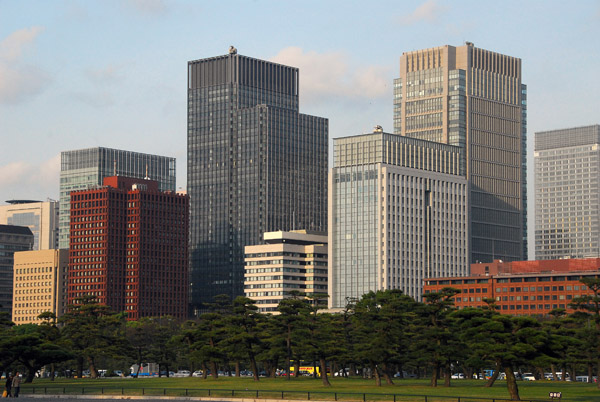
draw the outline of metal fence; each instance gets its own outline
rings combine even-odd
[[[388,393],[360,393],[317,391],[292,391],[215,389],[193,388],[156,388],[146,387],[142,388],[112,387],[100,387],[88,386],[82,387],[36,386],[22,388],[22,395],[85,395],[142,396],[196,397],[233,398],[248,398],[276,400],[336,401],[389,402],[495,402],[510,401],[509,399],[460,396],[449,396],[415,395]],[[522,399],[521,402],[548,402],[550,399]],[[561,399],[562,402],[569,402],[569,399]]]

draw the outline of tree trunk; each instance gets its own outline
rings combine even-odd
[[[202,378],[205,379],[207,379],[208,374],[208,370],[206,365],[205,362],[202,362],[201,364],[203,375],[202,373]]]
[[[331,385],[328,379],[327,372],[327,367],[326,362],[324,358],[320,358],[319,360],[320,366],[321,376],[323,384],[323,386],[327,386],[327,387],[331,386]]]
[[[598,359],[597,370],[597,388],[600,389],[600,358]],[[593,381],[593,379],[594,378],[590,377],[590,381]]]
[[[450,364],[446,364],[445,368],[444,379],[444,386],[446,387],[450,387],[451,385],[451,369]]]
[[[437,387],[439,372],[439,362],[435,362],[433,366],[433,369],[431,381],[431,387]]]
[[[562,379],[560,380],[565,381],[566,381],[567,373],[566,364],[563,363],[562,368]]]
[[[27,367],[27,373],[24,383],[32,383],[35,376],[36,371],[37,373],[37,368],[33,367]]]
[[[593,366],[591,362],[588,362],[587,366],[588,382],[590,382],[590,384],[593,380]],[[599,376],[598,378],[600,378]]]
[[[240,378],[240,364],[239,360],[236,360],[235,363],[235,373],[236,377]]]
[[[50,374],[50,380],[53,381],[55,380],[55,363],[51,363],[50,366],[51,373]]]
[[[499,375],[501,368],[500,364],[497,361],[496,365],[496,369],[494,370],[493,374],[490,378],[485,385],[485,387],[492,387]],[[485,373],[484,371],[484,377],[483,377],[485,380]],[[514,378],[514,374],[513,372],[513,376]]]
[[[538,367],[537,370],[540,377],[540,379],[545,380],[545,375],[544,371],[542,367]]]
[[[250,359],[251,367],[253,374],[254,381],[259,381],[259,376],[258,369],[257,365],[256,360],[253,354],[250,354]]]
[[[372,364],[371,368],[373,375],[374,373],[376,384],[377,386],[381,386],[381,380],[378,369],[377,368],[375,364]]]
[[[551,364],[551,370],[553,377],[554,381],[558,381],[559,380],[557,375],[556,368],[554,364]]]
[[[508,366],[504,366],[504,370],[506,377],[507,386],[511,400],[518,401],[520,400],[518,388],[515,376],[512,367]]]
[[[217,379],[218,377],[218,369],[217,364],[215,361],[211,361],[210,363],[211,371],[211,376],[214,378],[212,379]]]
[[[394,385],[394,384],[392,380],[392,376],[390,374],[389,369],[387,364],[382,364],[382,373],[387,385]]]
[[[93,358],[89,357],[88,358],[88,359],[90,375],[91,378],[95,379],[99,376],[98,375],[95,365],[95,362]]]

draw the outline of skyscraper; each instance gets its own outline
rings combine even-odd
[[[189,198],[185,195],[178,195],[171,191],[159,192],[157,181],[114,176],[104,179],[104,185],[88,190],[75,191],[71,193],[71,246],[69,252],[68,295],[69,304],[73,304],[79,297],[92,294],[100,303],[110,306],[115,312],[125,311],[131,321],[143,317],[168,315],[181,319],[187,318],[188,298],[188,238]]]
[[[104,178],[116,175],[138,178],[148,177],[159,182],[159,190],[164,191],[175,191],[176,183],[176,169],[175,158],[100,147],[85,149],[61,152],[59,226],[59,249],[69,249],[70,215],[70,191],[81,190],[97,185],[102,185]]]
[[[233,46],[227,55],[188,62],[188,179],[187,188],[191,201],[191,228],[190,251],[191,289],[193,309],[202,308],[203,302],[212,302],[215,295],[226,294],[232,297],[243,295],[244,269],[244,246],[262,243],[263,232],[300,229],[326,231],[326,191],[328,136],[328,120],[299,113],[298,85],[299,69],[239,55]]]
[[[56,249],[58,246],[58,230],[59,202],[51,200],[46,201],[24,200],[9,200],[7,205],[0,206],[0,224],[24,226],[29,227],[34,236],[34,241],[33,250],[41,250]]]
[[[535,134],[535,251],[537,261],[561,258],[577,258],[600,257],[600,124],[583,127],[539,132]]]
[[[406,136],[459,146],[465,161],[464,172],[469,182],[470,194],[471,262],[490,262],[497,258],[507,261],[527,259],[526,138],[526,86],[521,83],[521,59],[474,47],[472,43],[467,42],[463,47],[445,46],[403,53],[400,60],[400,77],[394,81],[394,132]]]
[[[334,166],[329,177],[329,307],[342,308],[370,291],[398,289],[417,300],[421,300],[423,279],[438,276],[463,276],[467,274],[469,265],[468,241],[469,237],[467,196],[467,181],[461,173],[460,147],[385,133],[378,127],[374,133],[334,139]]]
[[[33,234],[29,228],[22,226],[4,225],[0,224],[0,312],[12,313],[13,280],[14,256],[15,252],[32,250],[34,239]]]

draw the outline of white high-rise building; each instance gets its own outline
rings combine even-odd
[[[535,133],[535,254],[537,260],[544,260],[562,258],[577,258],[600,257],[600,124],[590,126],[541,132]]]
[[[340,308],[370,291],[400,289],[417,300],[421,300],[423,279],[430,277],[451,276],[463,276],[469,273],[468,185],[460,169],[461,160],[459,147],[385,133],[377,126],[375,133],[334,139],[334,167],[329,174],[329,308]]]

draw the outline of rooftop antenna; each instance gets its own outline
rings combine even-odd
[[[149,180],[148,173],[148,164],[146,164],[145,177],[144,179],[147,180]]]
[[[117,162],[115,158],[113,161],[113,164],[114,176],[117,176]]]

